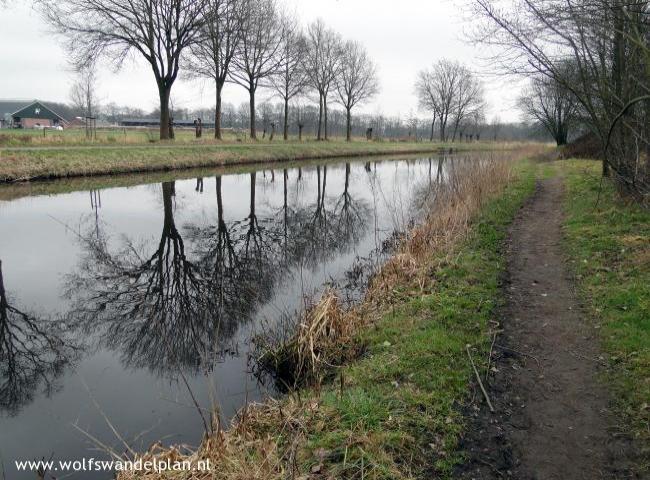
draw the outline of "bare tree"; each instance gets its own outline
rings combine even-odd
[[[250,125],[250,137],[256,140],[256,108],[255,99],[256,91],[263,81],[276,74],[282,64],[283,31],[281,17],[275,0],[245,0],[242,27],[242,34],[239,51],[233,59],[234,69],[229,73],[232,81],[244,87],[249,93]]]
[[[464,138],[467,142],[480,141],[481,134],[486,122],[484,113],[482,109],[479,109],[474,111],[463,119],[458,128],[461,142]]]
[[[577,101],[572,93],[551,78],[545,77],[537,77],[532,80],[530,85],[523,93],[518,102],[520,109],[530,119],[540,124],[552,135],[558,146],[565,145],[567,142],[570,128],[576,119],[577,111]]]
[[[306,118],[307,116],[305,112],[306,108],[303,101],[302,102],[302,97],[298,97],[295,101],[294,99],[293,110],[294,114],[293,114],[296,125],[298,129],[298,140],[302,142],[303,136],[303,131],[305,124]]]
[[[420,109],[429,113],[432,118],[430,136],[430,141],[434,142],[436,121],[438,120],[441,112],[437,87],[432,70],[423,70],[418,72],[415,87],[416,96],[417,96]]]
[[[452,141],[456,140],[460,124],[467,119],[478,117],[483,115],[484,105],[484,92],[482,84],[465,65],[454,64],[453,68],[456,73],[456,77],[455,90],[453,94],[452,105],[452,111],[454,122],[454,128]]]
[[[349,41],[345,45],[343,51],[341,65],[341,70],[337,82],[337,90],[339,101],[346,111],[346,137],[347,141],[351,141],[351,112],[354,107],[368,100],[378,93],[379,89],[379,85],[376,67],[368,55],[365,49],[359,42]]]
[[[292,99],[303,93],[308,83],[308,79],[303,62],[306,53],[307,45],[306,40],[295,18],[286,15],[282,22],[283,33],[281,46],[283,62],[276,75],[271,78],[273,88],[283,101],[283,105],[284,109],[283,114],[284,118],[283,135],[284,141],[288,140],[289,122],[289,104]]]
[[[215,138],[222,140],[222,90],[228,78],[232,61],[238,49],[241,37],[244,0],[209,0],[209,4],[201,34],[201,40],[190,47],[191,54],[187,61],[187,67],[194,75],[210,79],[215,82]]]
[[[459,85],[465,72],[463,67],[460,63],[447,60],[441,60],[435,64],[428,70],[423,71],[419,73],[416,85],[416,91],[418,95],[420,104],[430,111],[439,120],[440,140],[444,142],[448,140],[448,133],[447,129],[449,122],[452,118],[456,107],[457,97]]]
[[[136,52],[150,64],[158,87],[160,103],[160,139],[170,139],[170,123],[169,100],[172,87],[178,76],[182,52],[196,42],[203,25],[204,15],[209,0],[42,0],[41,5],[46,19],[67,41],[67,47],[76,67],[83,67],[95,61],[98,56],[109,56],[118,68],[132,51]]]
[[[603,153],[603,174],[607,176],[612,168],[621,186],[636,193],[650,191],[650,161],[643,158],[650,158],[650,92],[648,24],[649,6],[645,1],[597,0],[576,2],[571,0],[509,0],[506,9],[500,0],[472,0],[476,15],[484,20],[473,39],[501,47],[493,61],[508,73],[524,75],[539,74],[552,79],[574,95],[580,107],[582,120],[601,142]],[[575,67],[571,72],[564,68],[568,60]]]
[[[328,96],[340,71],[341,64],[342,41],[339,34],[326,26],[323,20],[319,19],[308,26],[307,33],[308,48],[305,63],[305,67],[309,80],[310,85],[316,90],[319,96],[319,111],[317,140],[328,140],[328,127],[327,122],[328,118],[327,105]]]
[[[77,72],[77,78],[71,87],[70,98],[73,107],[80,112],[86,117],[92,117],[96,116],[98,104],[96,90],[96,71],[93,64],[81,68]]]

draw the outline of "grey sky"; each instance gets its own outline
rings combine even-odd
[[[463,1],[439,0],[282,0],[305,24],[319,17],[345,37],[362,41],[378,65],[381,79],[381,92],[373,102],[359,109],[367,112],[406,116],[412,110],[417,112],[417,102],[412,92],[417,71],[442,58],[452,58],[460,60],[479,72],[483,70],[480,63],[481,51],[462,42],[462,30],[471,26],[466,23],[460,6]],[[73,77],[58,39],[52,35],[37,13],[27,6],[14,6],[0,13],[0,98],[43,99],[68,102],[70,83]],[[136,106],[149,110],[157,105],[156,91],[152,73],[147,65],[135,58],[118,73],[113,72],[109,65],[103,65],[100,72],[99,92],[102,103],[112,102]],[[519,114],[514,105],[519,90],[518,85],[505,79],[484,76],[489,105],[488,119],[497,114],[504,120],[518,120]],[[175,105],[190,108],[202,106],[207,108],[214,104],[212,87],[209,83],[181,81],[174,88],[173,97]],[[247,100],[246,90],[230,84],[224,92],[224,101],[236,104]],[[267,98],[271,93],[261,91],[261,98]]]

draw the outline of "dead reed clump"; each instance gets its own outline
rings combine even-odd
[[[344,310],[335,291],[329,288],[322,295],[319,301],[306,309],[294,335],[280,345],[265,351],[259,361],[265,368],[274,372],[274,376],[287,386],[293,388],[319,382],[327,371],[343,364],[358,355],[360,346],[356,340],[360,324],[356,309]]]

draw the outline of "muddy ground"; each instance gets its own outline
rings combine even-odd
[[[622,436],[615,417],[609,409],[610,398],[599,377],[600,370],[607,367],[599,349],[598,333],[583,313],[575,292],[574,283],[561,246],[563,213],[562,202],[564,188],[562,179],[558,177],[538,182],[535,193],[519,212],[510,230],[507,251],[507,272],[503,286],[507,303],[499,313],[499,322],[492,352],[492,369],[485,385],[495,411],[491,413],[476,382],[475,403],[468,408],[469,430],[462,443],[469,459],[456,476],[461,479],[493,479],[502,478],[546,480],[556,479],[587,480],[637,478],[629,472],[628,463],[633,454],[629,440]]]

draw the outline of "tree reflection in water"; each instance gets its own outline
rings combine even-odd
[[[65,367],[72,363],[78,358],[81,348],[71,342],[67,335],[66,325],[62,321],[43,318],[24,311],[11,304],[6,291],[2,271],[2,263],[0,260],[0,412],[6,412],[10,415],[15,415],[26,405],[32,401],[35,393],[39,388],[48,396],[58,389],[57,381],[64,371]]]
[[[366,203],[355,199],[350,193],[350,185],[351,167],[350,163],[346,163],[345,168],[345,177],[344,190],[335,208],[336,216],[338,220],[337,227],[339,231],[338,235],[347,245],[353,245],[359,242],[362,235],[366,233],[370,209]]]
[[[174,218],[175,183],[162,183],[163,211],[163,227],[157,247],[152,254],[126,240],[122,247],[110,248],[108,238],[100,232],[82,237],[84,256],[78,272],[69,277],[67,290],[74,299],[74,306],[69,316],[73,324],[89,333],[95,333],[101,346],[120,352],[124,363],[133,368],[146,368],[160,375],[173,376],[180,370],[192,374],[209,371],[217,360],[235,349],[233,338],[239,326],[251,319],[261,306],[271,301],[280,280],[286,281],[293,267],[307,265],[312,267],[352,248],[367,232],[370,209],[365,201],[355,199],[351,193],[351,166],[345,168],[345,187],[340,197],[327,197],[327,167],[316,167],[317,187],[315,202],[293,208],[289,204],[287,170],[283,172],[283,200],[281,209],[260,215],[257,208],[257,173],[250,173],[249,213],[245,218],[229,222],[225,220],[221,176],[216,177],[216,223],[204,227],[188,222],[180,232]],[[186,241],[192,245],[192,260],[186,253]],[[204,185],[202,180],[197,183],[199,193]],[[274,182],[273,172],[268,181]]]
[[[198,263],[211,283],[211,294],[216,299],[215,314],[219,320],[217,325],[219,329],[218,336],[221,341],[232,338],[240,324],[249,320],[260,304],[269,300],[272,295],[279,268],[276,258],[275,241],[269,240],[271,230],[260,226],[255,208],[256,175],[251,173],[249,214],[244,220],[233,222],[229,227],[224,219],[224,205],[222,195],[222,177],[216,176],[217,225],[205,227],[187,226],[188,237],[193,240],[198,257]]]
[[[211,291],[211,281],[198,266],[188,260],[183,239],[175,223],[173,208],[175,182],[164,182],[162,186],[163,208],[163,227],[156,250],[148,257],[129,241],[121,251],[111,252],[105,235],[83,237],[82,241],[85,252],[79,272],[69,277],[68,291],[75,299],[74,306],[69,315],[71,322],[88,332],[99,332],[102,344],[113,350],[121,351],[123,361],[131,367],[146,367],[159,373],[180,368],[197,372],[203,365],[203,359],[212,357],[216,344],[214,323],[218,320],[213,312],[217,311]]]
[[[286,225],[289,240],[287,244],[288,256],[295,265],[302,265],[312,269],[321,263],[347,252],[354,247],[367,232],[371,208],[365,200],[357,200],[350,193],[351,168],[347,165],[345,172],[345,187],[338,202],[335,198],[328,198],[327,189],[328,170],[327,166],[316,166],[317,189],[315,202],[290,210]]]

